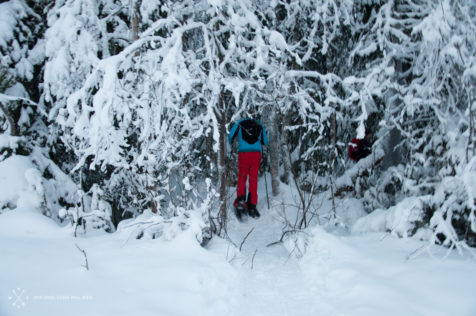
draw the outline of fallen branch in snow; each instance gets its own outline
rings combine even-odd
[[[404,263],[416,258],[425,252],[432,258],[436,260],[437,259],[446,259],[457,246],[455,245],[450,246],[446,251],[446,253],[443,257],[443,258],[436,257],[432,251],[431,252],[431,248],[435,246],[436,245],[431,243],[423,245],[422,246],[416,249],[406,256]],[[476,253],[472,248],[468,246],[463,242],[462,244],[464,245],[465,249],[471,255],[473,260],[476,259]]]
[[[87,269],[85,270],[89,270],[88,260],[87,257],[86,252],[82,249],[76,244],[75,243],[76,248],[84,255],[85,261],[85,265],[81,265]]]
[[[258,249],[255,249],[255,251],[252,257],[251,265],[251,269],[253,269],[254,265],[254,260],[255,256],[258,251]]]
[[[254,230],[254,226],[246,235],[242,241],[240,245],[239,250],[241,252],[243,244],[244,244],[246,240],[253,231]]]
[[[280,239],[280,240],[267,244],[266,247],[269,247],[283,242],[283,240],[286,234],[291,233],[297,232],[306,233],[302,230],[297,229],[294,229],[290,230],[284,231]]]
[[[151,226],[159,224],[168,223],[172,223],[172,221],[171,220],[167,220],[157,221],[152,220],[150,221],[143,221],[132,223],[130,225],[122,227],[125,229],[128,228],[135,226],[150,224],[151,224]],[[149,225],[148,227],[150,227]]]

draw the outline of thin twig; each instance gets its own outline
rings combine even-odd
[[[301,230],[297,229],[294,229],[290,230],[284,231],[280,239],[280,240],[270,243],[267,245],[265,246],[268,247],[272,246],[276,244],[282,243],[284,238],[287,233],[300,232],[304,232]]]
[[[244,244],[249,235],[253,232],[254,228],[254,226],[246,235],[242,241],[240,245],[239,250],[241,252],[243,244]]]
[[[255,256],[258,251],[258,249],[255,249],[255,251],[252,257],[251,265],[251,269],[253,269],[254,265],[254,260]]]
[[[421,254],[422,250],[426,247],[428,247],[428,245],[424,245],[416,249],[406,256],[405,262],[409,261],[409,260],[414,258]]]
[[[78,246],[78,244],[75,244],[76,248],[84,255],[85,263],[85,265],[81,265],[87,269],[85,270],[89,270],[89,268],[87,256],[85,251]]]

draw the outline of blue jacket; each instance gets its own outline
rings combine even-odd
[[[238,149],[239,152],[262,152],[262,145],[268,145],[268,140],[265,128],[259,121],[246,118],[239,121],[233,126],[229,134],[228,139],[231,145],[235,137],[238,137],[239,144]],[[244,138],[248,138],[247,135],[250,135],[251,138],[257,138],[256,142],[252,143],[247,142]],[[260,128],[252,128],[253,124],[253,121],[257,123],[256,126],[260,126]],[[256,135],[251,135],[246,131],[250,131]]]

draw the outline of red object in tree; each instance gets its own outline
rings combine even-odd
[[[361,158],[359,152],[359,145],[361,140],[357,138],[353,138],[355,139],[352,139],[349,145],[348,152],[348,157],[353,160],[356,161],[357,161]]]

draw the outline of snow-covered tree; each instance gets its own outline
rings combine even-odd
[[[1,84],[0,93],[3,94],[1,101],[2,106],[1,119],[7,119],[10,127],[2,130],[9,130],[11,136],[25,135],[32,131],[30,129],[41,116],[42,108],[38,108],[35,102],[29,102],[30,98],[38,101],[39,93],[38,80],[40,76],[39,67],[45,58],[42,52],[43,43],[41,39],[41,35],[45,27],[41,15],[44,5],[41,1],[31,8],[27,2],[20,0],[4,2],[0,4],[0,18],[2,25],[0,32],[0,60]]]
[[[333,199],[350,188],[354,197],[361,199],[369,212],[419,200],[421,218],[409,232],[414,233],[420,228],[433,232],[431,240],[455,246],[463,239],[473,245],[475,220],[474,192],[467,174],[473,174],[475,147],[475,5],[468,1],[392,0],[340,1],[334,0],[304,1],[219,1],[63,0],[54,2],[11,0],[0,4],[4,25],[0,38],[1,66],[0,70],[1,104],[0,126],[4,134],[26,136],[30,145],[24,154],[38,153],[36,163],[46,171],[49,155],[76,183],[75,198],[69,194],[60,217],[74,224],[111,230],[126,218],[133,217],[127,227],[140,227],[137,236],[166,237],[179,230],[192,227],[201,241],[205,230],[226,236],[228,202],[235,178],[235,155],[225,141],[232,123],[249,114],[265,123],[270,137],[269,159],[265,159],[264,168],[271,167],[273,194],[278,194],[279,179],[297,187],[300,219],[297,229],[309,225],[312,196],[329,190]],[[366,126],[374,131],[373,156],[354,165],[346,157],[349,139],[362,137]],[[47,175],[64,183],[65,179],[59,170]],[[46,205],[59,214],[57,205],[47,201]]]
[[[8,201],[8,207],[15,207],[27,204],[30,197],[34,207],[39,208],[44,214],[57,220],[60,209],[65,205],[74,203],[74,183],[49,158],[49,148],[45,146],[48,133],[48,129],[45,123],[46,113],[41,99],[43,66],[45,57],[43,36],[46,29],[45,13],[49,7],[50,3],[46,1],[31,1],[13,0],[0,3],[0,20],[2,21],[0,31],[0,104],[1,108],[0,117],[1,124],[0,147],[0,161],[13,156],[12,160],[18,159],[32,166],[23,174],[18,174],[19,180],[28,182],[28,190],[24,192],[18,192],[19,201]]]
[[[474,245],[474,202],[471,186],[462,178],[464,173],[472,174],[471,163],[474,145],[474,114],[472,110],[474,99],[474,57],[475,7],[471,2],[431,1],[388,1],[375,14],[374,32],[370,33],[370,44],[375,43],[374,47],[381,52],[381,58],[376,59],[378,67],[373,67],[371,73],[376,78],[374,86],[382,92],[378,97],[383,99],[383,114],[380,126],[380,136],[388,133],[396,135],[390,146],[398,146],[401,156],[396,160],[403,165],[391,168],[377,179],[374,187],[369,190],[368,199],[378,203],[373,207],[386,207],[399,202],[406,196],[431,196],[412,224],[431,228],[434,232],[433,240],[454,247],[463,239]]]
[[[475,57],[476,42],[474,36],[476,29],[476,6],[471,1],[458,3],[449,1],[442,1],[431,5],[431,13],[414,29],[413,34],[421,36],[420,51],[412,66],[413,78],[411,88],[406,97],[407,102],[406,113],[409,118],[414,120],[415,129],[422,134],[415,137],[422,142],[413,148],[411,166],[418,166],[425,180],[413,182],[409,190],[416,189],[420,192],[434,194],[436,210],[430,223],[441,242],[455,247],[460,240],[465,240],[475,246],[475,216],[476,207],[472,185],[466,181],[468,175],[474,176],[473,164],[474,158],[475,139],[473,127],[475,123],[474,107],[476,86]],[[418,176],[414,169],[410,169],[415,180]],[[427,126],[435,126],[437,130],[430,130]],[[421,187],[428,187],[427,192],[422,192]],[[434,178],[439,184],[435,185],[431,183]],[[443,223],[449,226],[442,230]],[[408,134],[410,129],[403,130]]]

